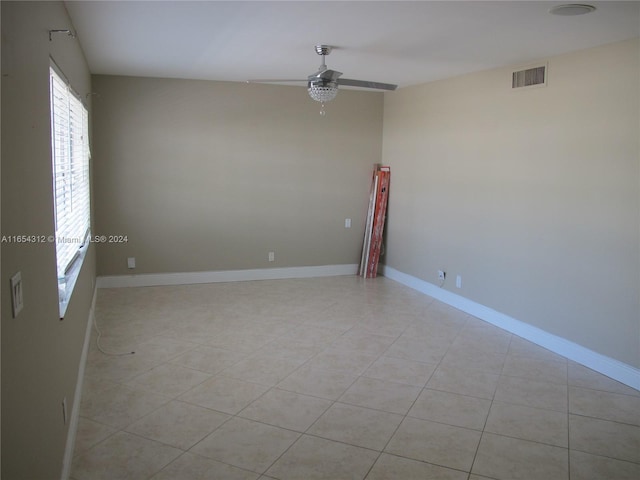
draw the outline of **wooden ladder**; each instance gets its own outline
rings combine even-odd
[[[390,166],[384,166],[376,165],[373,175],[367,219],[361,261],[359,271],[359,275],[365,278],[375,278],[377,275],[378,266],[382,244],[387,205],[390,180]]]

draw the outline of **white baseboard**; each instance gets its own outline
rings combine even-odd
[[[384,276],[432,297],[449,305],[494,325],[605,375],[640,391],[640,370],[632,366],[606,356],[563,338],[511,317],[417,278],[381,264],[380,269]]]
[[[171,273],[107,276],[98,277],[97,282],[98,288],[140,287],[210,283],[260,280],[306,278],[331,276],[352,275],[357,274],[358,264],[343,264],[341,265],[331,265],[296,267],[217,271]]]
[[[91,338],[91,334],[93,326],[97,293],[97,285],[94,289],[92,301],[88,317],[83,347],[80,360],[72,409],[69,419],[69,425],[63,460],[62,480],[66,480],[70,477],[80,412],[81,399],[85,369]]]

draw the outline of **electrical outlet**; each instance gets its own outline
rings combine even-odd
[[[346,218],[345,221],[345,228],[351,228],[351,220],[350,218]]]
[[[446,272],[442,270],[438,270],[438,279],[444,281],[446,277]]]
[[[23,308],[23,292],[21,276],[21,272],[17,272],[14,276],[11,277],[10,282],[11,285],[12,305],[13,318],[16,318],[20,312]]]
[[[462,286],[462,282],[461,275],[457,275],[456,280],[456,286],[457,288],[461,288]]]
[[[273,252],[269,252],[268,255],[268,261],[270,262],[274,262],[275,260],[275,253]]]
[[[127,261],[127,265],[128,269],[135,269],[136,267],[136,258],[134,257],[128,257]]]

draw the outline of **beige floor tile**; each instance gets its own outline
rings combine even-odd
[[[342,348],[335,348],[331,346],[320,353],[310,360],[307,364],[311,368],[324,370],[353,375],[362,375],[367,369],[379,356]]]
[[[426,340],[423,338],[414,338],[403,334],[385,351],[385,356],[410,360],[432,364],[436,364],[441,361],[447,351],[449,344],[431,340]]]
[[[251,353],[256,351],[261,347],[276,339],[276,336],[262,335],[240,330],[230,330],[214,336],[209,340],[208,345],[215,347],[222,348],[235,351]]]
[[[459,334],[451,344],[451,348],[457,351],[474,351],[506,354],[508,350],[512,335],[502,330],[497,329],[494,327],[465,327]]]
[[[569,441],[572,449],[603,456],[640,463],[640,427],[599,419],[574,415],[569,415]]]
[[[345,332],[340,328],[325,327],[303,324],[291,330],[282,336],[282,338],[288,338],[306,345],[315,346],[321,346],[326,347]]]
[[[428,388],[481,398],[489,399],[493,399],[499,380],[499,375],[461,367],[440,365],[430,378],[426,386]]]
[[[182,395],[179,399],[186,402],[207,408],[234,415],[251,403],[267,391],[268,387],[240,380],[222,376],[216,376]]]
[[[300,365],[322,351],[325,347],[311,345],[292,340],[286,337],[282,337],[275,340],[266,345],[257,351],[256,355],[262,355],[262,354],[275,356],[300,362]]]
[[[567,448],[568,444],[568,421],[567,414],[555,411],[497,402],[493,402],[484,431],[488,432]]]
[[[472,349],[465,347],[451,347],[443,358],[441,364],[443,366],[483,372],[494,374],[501,374],[506,358],[506,354],[502,353],[498,353],[488,350],[484,350],[476,348]]]
[[[572,450],[570,454],[570,464],[571,480],[591,480],[595,479],[628,480],[637,480],[640,476],[640,464],[623,461]]]
[[[392,337],[375,334],[363,331],[356,326],[335,340],[331,345],[332,349],[349,351],[378,356],[384,352],[394,342],[396,337]]]
[[[424,389],[418,397],[408,414],[410,416],[441,423],[478,430],[483,430],[492,401],[484,399],[428,389]]]
[[[374,451],[362,448],[307,435],[304,435],[265,473],[281,480],[330,480],[363,479],[376,460],[378,453]]]
[[[575,387],[569,387],[569,409],[570,413],[598,418],[640,426],[640,397],[632,395],[627,395]]]
[[[579,387],[605,391],[622,394],[640,396],[640,391],[636,390],[613,379],[572,361],[568,361],[568,381],[569,385]]]
[[[85,373],[93,378],[116,383],[125,382],[151,369],[158,364],[156,363],[135,355],[110,356],[98,351],[92,351],[88,357]]]
[[[523,338],[513,335],[511,341],[509,348],[509,355],[552,361],[567,362],[566,358],[543,347],[535,344]]]
[[[252,472],[193,454],[187,452],[168,465],[149,480],[209,480],[213,479],[236,480],[255,480],[259,477],[258,473]]]
[[[80,417],[78,421],[78,427],[76,432],[75,447],[74,454],[77,455],[84,452],[106,438],[118,431],[115,428],[99,423],[84,417]]]
[[[469,472],[480,440],[481,432],[437,423],[410,417],[406,417],[384,450],[389,453],[450,468]]]
[[[190,448],[230,418],[228,415],[197,406],[177,401],[172,401],[127,427],[126,431],[185,450]]]
[[[514,335],[508,332],[501,328],[486,321],[481,320],[469,315],[468,320],[465,326],[464,330],[474,333],[478,331],[478,335],[496,335],[507,336],[510,338]]]
[[[569,480],[568,450],[566,449],[488,433],[484,433],[472,469],[472,473],[502,480]]]
[[[122,385],[118,385],[97,396],[92,397],[82,404],[81,415],[103,424],[116,428],[123,428],[165,404],[172,398]]]
[[[211,375],[200,371],[175,365],[163,364],[130,380],[126,384],[132,387],[147,390],[156,393],[171,397],[176,397],[207,380],[211,378]]]
[[[323,398],[331,400],[337,400],[354,382],[358,377],[354,375],[319,369],[315,369],[305,365],[290,375],[278,384],[278,388],[299,393]]]
[[[115,382],[105,381],[99,378],[94,377],[89,375],[85,372],[85,376],[83,380],[82,395],[82,405],[84,405],[90,398],[103,395],[102,393],[117,386],[119,384]]]
[[[414,315],[406,314],[379,314],[365,317],[356,324],[353,328],[365,332],[384,336],[388,336],[396,338],[403,334],[416,317]]]
[[[182,451],[178,449],[153,441],[122,432],[118,432],[74,459],[72,470],[72,477],[78,480],[137,480],[149,477],[160,470],[180,455]]]
[[[391,357],[381,356],[367,369],[363,375],[367,377],[372,378],[406,384],[418,387],[423,387],[434,372],[436,365],[409,360]]]
[[[458,322],[448,322],[443,320],[437,319],[419,318],[410,324],[403,333],[404,337],[418,339],[425,338],[450,345],[463,329],[463,325]]]
[[[309,396],[274,388],[269,391],[252,403],[238,414],[239,416],[264,423],[300,432],[305,432],[332,404],[331,400]]]
[[[394,479],[401,480],[437,479],[442,480],[467,480],[467,473],[460,471],[446,468],[423,462],[384,453],[378,459],[367,476],[365,480],[390,480]]]
[[[205,478],[281,480],[363,478],[369,472],[369,479],[464,478],[470,468],[469,480],[566,479],[570,456],[572,480],[639,478],[640,392],[474,317],[385,278],[339,277],[99,290],[95,310],[104,345],[119,352],[135,350],[137,354],[115,357],[102,354],[95,346],[96,332],[92,332],[74,458],[75,473],[93,478],[113,478],[201,480]],[[206,458],[192,452],[198,448],[219,458]],[[172,460],[192,444],[193,451]],[[156,462],[162,451],[174,453]]]
[[[269,386],[274,386],[296,370],[304,361],[287,358],[266,353],[259,353],[251,357],[241,361],[223,371],[222,374],[229,377]]]
[[[113,331],[109,330],[106,335],[104,331],[100,338],[100,347],[107,352],[114,353],[129,353],[138,349],[141,343],[149,340],[149,338],[145,336],[134,336],[125,330],[121,330],[121,334],[115,335]],[[94,328],[92,332],[91,339],[89,346],[89,360],[96,356],[103,355],[105,354],[99,350],[97,343],[97,333]]]
[[[162,336],[164,336],[171,339],[178,340],[199,345],[206,345],[215,334],[210,329],[200,325],[194,326],[182,325],[180,326],[169,329],[162,332]]]
[[[494,398],[497,401],[521,405],[554,410],[562,412],[567,412],[568,399],[567,386],[553,383],[515,377],[501,376]]]
[[[303,325],[319,328],[326,328],[332,331],[342,334],[349,330],[361,320],[361,316],[350,314],[347,312],[338,312],[331,310],[326,310],[322,312],[314,312],[306,317],[304,320]]]
[[[364,377],[360,377],[340,398],[341,402],[359,406],[366,407],[403,415],[407,413],[420,392],[421,388],[387,381]]]
[[[393,434],[404,417],[400,415],[338,403],[334,403],[313,425],[307,432],[309,434],[358,446],[381,451]]]
[[[277,316],[277,317],[270,318],[267,316],[263,315],[256,321],[253,319],[247,323],[247,329],[253,334],[255,334],[278,338],[297,326],[299,323],[295,321],[288,320],[284,317]]]
[[[235,417],[227,422],[191,449],[191,452],[241,468],[264,474],[266,469],[288,449],[298,438],[300,434],[295,432],[249,420]]]
[[[469,315],[457,309],[437,300],[430,303],[424,312],[425,317],[432,320],[437,320],[462,326],[467,325],[470,317]],[[489,325],[484,322],[479,321],[480,324],[485,325]]]
[[[506,359],[502,374],[505,375],[555,383],[567,385],[567,361],[544,360],[526,357],[508,355]]]
[[[196,347],[197,344],[167,337],[165,336],[156,335],[134,346],[135,354],[156,364],[167,361]]]
[[[178,356],[172,359],[170,363],[188,368],[190,368],[211,374],[216,374],[242,360],[246,358],[248,354],[219,348],[207,346],[200,346],[196,348]]]

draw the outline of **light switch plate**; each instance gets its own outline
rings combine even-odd
[[[23,292],[21,276],[21,272],[17,272],[10,280],[11,285],[12,299],[12,304],[13,318],[16,318],[17,316],[23,308]]]
[[[128,257],[127,261],[127,265],[129,269],[135,269],[136,267],[136,261],[135,257]]]

